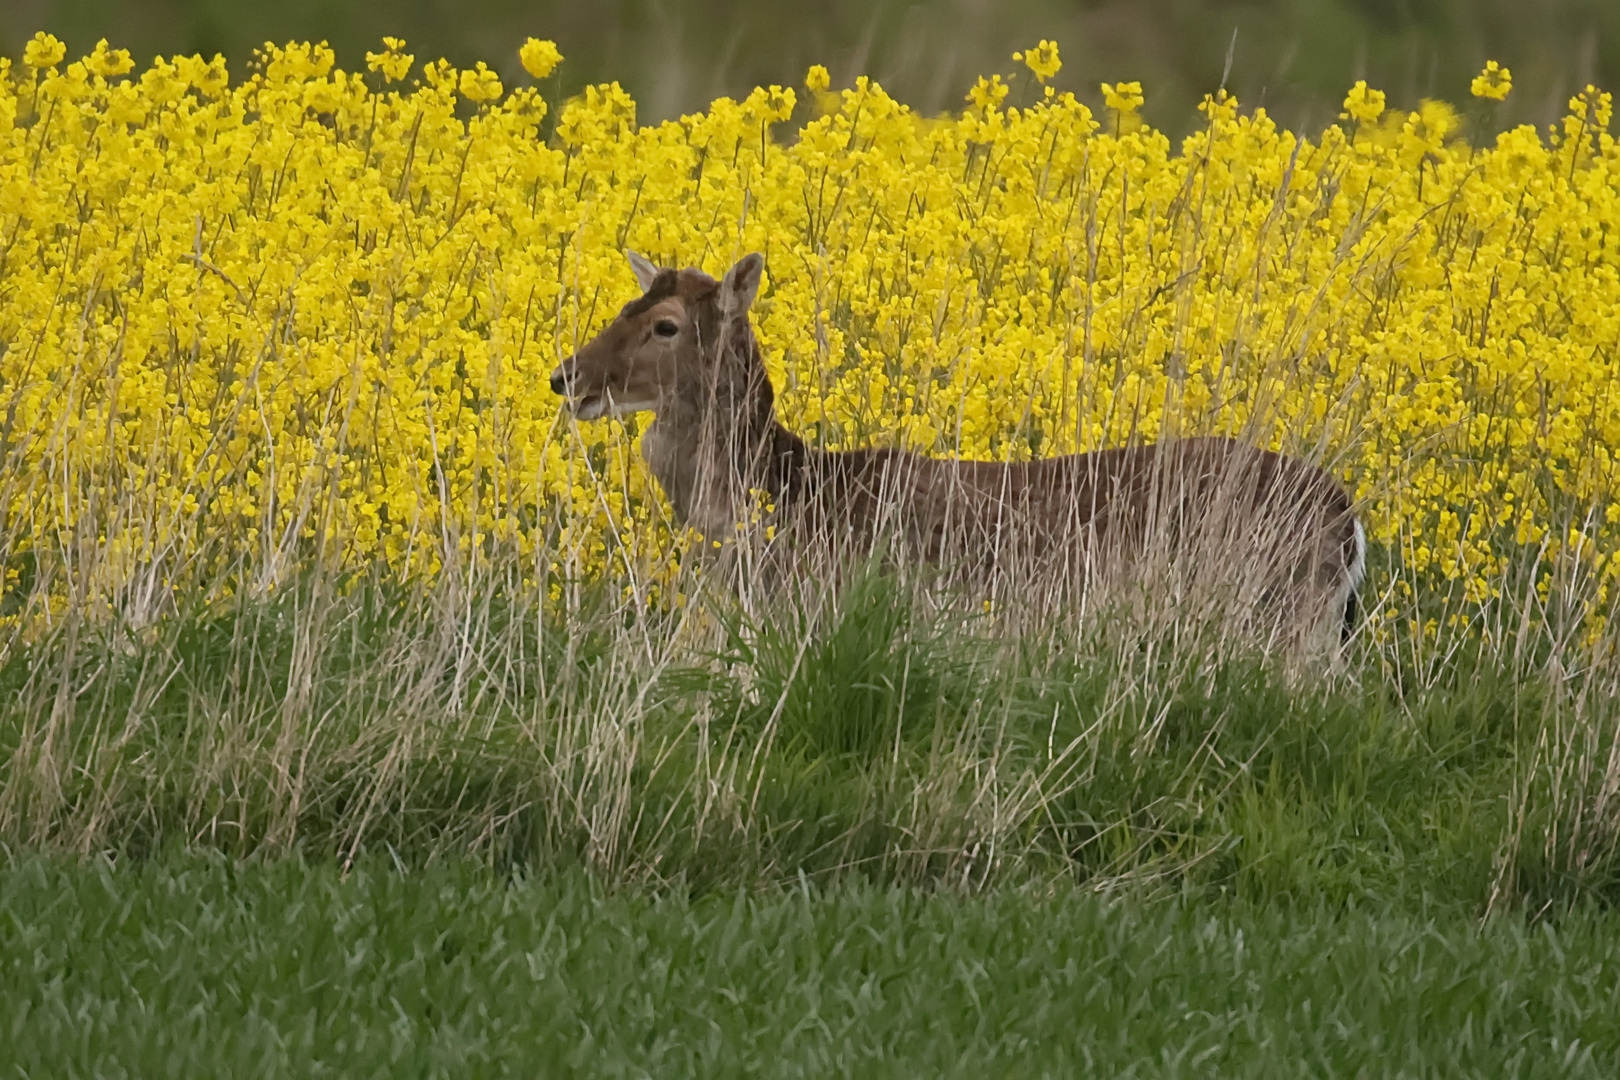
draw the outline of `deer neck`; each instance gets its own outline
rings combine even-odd
[[[710,538],[718,540],[748,518],[757,491],[778,504],[795,493],[807,450],[803,441],[784,428],[774,415],[774,394],[756,342],[746,320],[737,321],[742,333],[734,333],[717,361],[700,376],[683,382],[658,406],[656,418],[643,437],[642,454],[670,502],[678,520]]]

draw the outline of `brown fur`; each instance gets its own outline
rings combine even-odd
[[[695,269],[658,269],[631,255],[645,295],[627,304],[613,323],[558,368],[551,381],[583,417],[651,408],[656,418],[643,436],[643,455],[680,521],[712,539],[732,538],[755,489],[773,498],[781,530],[847,551],[867,551],[884,539],[898,540],[903,557],[933,562],[976,576],[1016,564],[1039,575],[1090,575],[1159,546],[1182,557],[1233,559],[1260,566],[1264,587],[1288,586],[1313,623],[1339,603],[1349,626],[1361,574],[1363,542],[1348,495],[1328,474],[1308,463],[1226,438],[1194,438],[1023,463],[941,460],[889,448],[831,452],[811,447],[776,421],[772,391],[747,314],[759,282],[762,260],[747,256],[720,282]]]

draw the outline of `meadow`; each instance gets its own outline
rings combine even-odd
[[[972,898],[864,886],[686,898],[659,893],[606,894],[577,872],[505,881],[482,867],[439,867],[413,876],[379,865],[347,874],[289,859],[255,867],[196,857],[134,867],[19,865],[5,874],[8,916],[24,928],[0,935],[0,986],[8,1007],[0,1069],[5,1075],[116,1076],[179,1072],[240,1076],[982,1076],[987,1075],[1608,1077],[1620,1055],[1613,1018],[1619,960],[1612,921],[1583,915],[1533,927],[1511,920],[1460,928],[1425,910],[1215,905],[1184,897],[1147,904],[1068,889],[1058,897],[1006,890]]]
[[[1141,87],[1108,83],[1101,112],[1048,85],[1062,60],[1048,41],[973,86],[959,114],[921,117],[865,79],[835,91],[826,72],[650,127],[616,84],[549,99],[558,50],[532,38],[519,53],[530,82],[508,90],[490,68],[421,64],[392,38],[349,73],[323,45],[267,46],[243,79],[198,56],[135,64],[105,42],[78,61],[43,33],[0,69],[0,845],[14,1052],[100,1072],[92,1043],[46,1051],[49,1026],[101,1015],[124,1061],[183,1061],[191,1052],[141,1018],[238,1008],[292,1056],[196,1030],[194,1052],[295,1073],[398,1036],[386,1072],[475,1060],[467,1025],[540,1023],[502,979],[547,962],[538,911],[553,907],[568,942],[625,926],[612,966],[580,983],[628,1071],[661,1062],[648,1016],[670,1017],[685,971],[737,1009],[691,1015],[676,1072],[750,1060],[749,1025],[793,1026],[765,1009],[778,957],[746,944],[784,936],[808,958],[924,941],[914,988],[984,967],[995,1015],[966,983],[929,1041],[921,997],[839,1042],[869,983],[810,981],[838,1016],[800,1043],[803,1071],[849,1070],[873,1046],[922,1068],[1015,1060],[1063,1072],[1088,1053],[1159,1062],[1149,1076],[1265,1071],[1272,1054],[1319,1054],[1323,1074],[1482,1074],[1512,1044],[1521,1070],[1612,1069],[1612,906],[1620,889],[1620,560],[1613,448],[1620,445],[1620,170],[1608,94],[1588,87],[1553,130],[1492,127],[1512,75],[1487,67],[1465,112],[1435,101],[1404,111],[1358,83],[1335,126],[1295,134],[1217,90],[1179,148],[1140,120]],[[766,253],[768,279],[754,312],[785,423],[825,447],[894,444],[933,454],[1018,459],[1198,433],[1228,433],[1321,462],[1356,494],[1373,546],[1363,619],[1340,655],[1300,658],[1237,634],[1173,592],[1128,583],[1071,611],[1033,613],[1027,594],[938,594],[925,576],[877,566],[759,598],[716,588],[639,462],[640,419],[576,423],[545,385],[548,372],[636,293],[623,248],[716,272],[751,249]],[[1081,1044],[1041,1043],[1020,994],[1049,995],[1122,955],[1116,1001]],[[379,973],[477,938],[487,950],[419,1027]],[[261,944],[272,994],[206,981]],[[704,968],[723,911],[752,975]],[[377,996],[358,1003],[321,997],[342,957]],[[390,905],[413,913],[373,946],[343,936]],[[1257,949],[1241,1001],[1207,973]],[[352,1009],[353,1031],[321,1026],[332,1009]],[[221,934],[182,946],[173,926]],[[1340,1009],[1300,1020],[1301,999]]]

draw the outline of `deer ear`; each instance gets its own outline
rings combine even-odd
[[[636,252],[626,249],[626,255],[633,271],[644,293],[650,290],[660,271],[658,267]]]
[[[721,283],[720,296],[722,310],[734,315],[748,311],[756,297],[761,280],[764,260],[760,253],[755,252],[745,256],[728,271]]]

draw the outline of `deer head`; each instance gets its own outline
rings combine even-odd
[[[712,391],[740,322],[746,331],[748,311],[757,294],[764,260],[757,252],[741,258],[719,282],[699,270],[659,268],[633,251],[627,256],[644,294],[624,306],[613,323],[556,368],[549,379],[552,390],[565,398],[577,419],[588,420],[646,410],[657,411],[683,397],[695,400]]]

